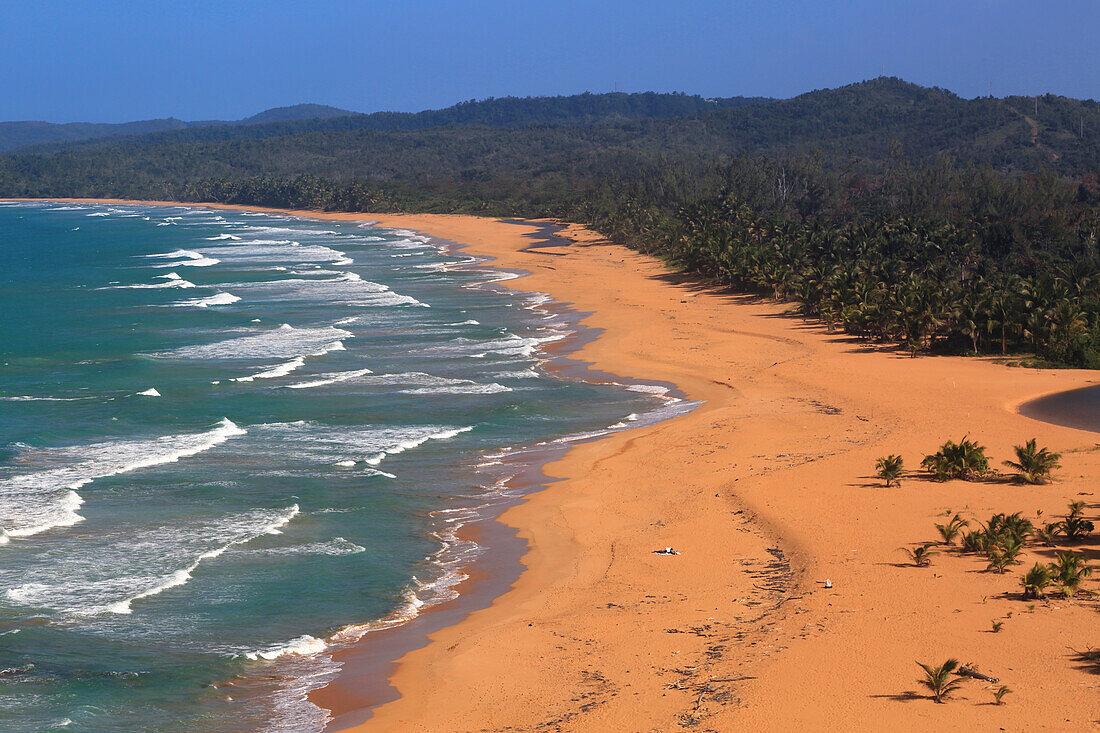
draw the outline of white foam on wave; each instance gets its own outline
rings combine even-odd
[[[210,237],[205,238],[209,241],[219,241],[228,240],[237,241],[241,240],[241,237],[237,236],[227,233],[223,233]]]
[[[19,466],[36,463],[47,465],[61,463],[65,465],[32,472],[3,476],[0,480],[0,527],[8,537],[27,537],[55,528],[73,525],[85,519],[77,512],[84,501],[76,491],[94,480],[178,461],[203,452],[247,432],[225,418],[214,428],[203,433],[174,435],[159,438],[131,440],[123,439],[58,449],[24,450],[14,460]]]
[[[279,547],[274,547],[259,549],[236,549],[234,554],[261,555],[313,555],[340,556],[357,554],[365,552],[365,548],[340,536],[325,542],[315,542]]]
[[[124,614],[132,613],[131,604],[135,601],[156,595],[174,587],[182,585],[192,578],[192,574],[203,561],[216,558],[235,545],[243,544],[265,534],[280,534],[282,528],[300,513],[300,507],[296,504],[287,510],[285,514],[264,525],[258,533],[244,535],[201,555],[188,567],[174,572],[162,578],[162,582],[129,598],[108,605],[105,609],[111,613]]]
[[[253,510],[189,523],[164,525],[151,528],[113,527],[96,538],[105,545],[92,551],[72,552],[50,564],[46,572],[33,568],[27,574],[36,579],[7,589],[6,595],[10,601],[31,607],[46,608],[77,616],[126,615],[133,613],[133,603],[186,584],[203,562],[217,558],[229,550],[265,535],[276,535],[301,512],[297,504],[282,510]]]
[[[340,234],[334,230],[311,228],[304,228],[300,227],[296,228],[271,226],[247,226],[243,228],[248,231],[260,234],[281,235],[299,235],[304,234],[308,235],[329,236],[334,236]]]
[[[400,387],[399,392],[406,394],[487,394],[512,391],[509,387],[495,383],[485,384],[466,379],[442,377],[421,372],[411,372],[375,374],[368,369],[362,369],[316,375],[315,379],[285,386],[296,389],[320,387],[342,382],[353,381],[357,384]]]
[[[518,278],[522,276],[522,273],[509,271],[499,270],[484,270],[489,274],[487,279],[483,279],[476,283],[472,283],[462,286],[465,288],[476,288],[488,284],[496,283]]]
[[[372,374],[372,370],[364,368],[365,369],[352,370],[340,372],[325,373],[314,375],[314,379],[308,381],[285,385],[286,388],[295,389],[302,389],[319,387],[354,380],[364,376]]]
[[[314,327],[296,328],[284,323],[277,328],[212,343],[187,346],[168,351],[145,354],[157,358],[215,360],[259,360],[290,359],[302,356],[322,354],[337,348],[336,343],[355,336],[351,332],[335,327]]]
[[[0,401],[11,401],[15,402],[28,401],[67,402],[72,401],[80,401],[98,399],[94,396],[80,397],[59,397],[45,396],[19,395],[17,396],[0,396]]]
[[[173,263],[168,263],[159,265],[155,265],[155,267],[170,267],[183,266],[206,267],[219,264],[220,260],[212,258],[203,257],[196,259],[189,259]]]
[[[312,655],[322,653],[328,647],[325,642],[310,635],[303,635],[283,643],[275,645],[266,649],[246,653],[242,656],[254,661],[261,659],[270,660],[289,655]]]
[[[401,390],[404,394],[423,395],[468,394],[492,394],[513,391],[512,388],[496,383],[483,384],[472,383],[468,384],[447,385],[416,388]]]
[[[151,388],[144,391],[136,393],[139,396],[145,396],[158,397],[162,396],[160,392],[155,388]]]
[[[448,271],[453,266],[464,264],[464,261],[454,260],[456,261],[446,261],[433,263],[429,263],[417,265],[411,265],[412,269],[425,270],[432,272]]]
[[[461,428],[451,428],[429,434],[421,435],[403,440],[391,447],[385,449],[367,459],[366,463],[376,466],[389,455],[396,455],[415,448],[431,440],[445,440],[455,437],[459,434],[473,430],[473,425]]]
[[[177,273],[171,272],[164,275],[155,276],[157,280],[161,278],[162,282],[152,283],[145,283],[126,285],[114,285],[105,287],[99,289],[153,289],[176,288],[191,288],[198,287],[193,283],[183,278]]]
[[[259,379],[271,379],[285,376],[304,366],[304,357],[297,357],[282,364],[280,364],[268,370],[244,377],[233,378],[229,381],[244,382],[249,382]]]
[[[642,393],[659,396],[663,396],[668,394],[669,388],[661,385],[643,384],[631,384],[624,387],[630,391]]]
[[[451,354],[476,358],[483,358],[488,354],[494,354],[504,356],[517,356],[530,357],[536,353],[541,344],[561,337],[522,337],[512,334],[506,334],[498,338],[485,340],[463,337],[458,337],[440,345],[427,347],[424,351],[428,353],[436,353]]]
[[[218,264],[219,260],[207,257],[201,253],[191,250],[180,249],[167,253],[160,253],[148,255],[144,255],[145,258],[167,258],[179,260],[177,262],[157,264],[153,267],[166,267],[189,266],[203,267]]]
[[[196,298],[188,299],[170,304],[173,307],[191,307],[206,308],[223,305],[229,305],[237,302],[242,299],[238,296],[224,291],[202,298]]]
[[[378,307],[407,305],[429,307],[414,297],[394,292],[387,286],[362,279],[358,274],[345,271],[334,277],[314,277],[312,272],[310,277],[298,277],[256,282],[243,282],[227,284],[232,289],[263,300],[287,301],[309,300],[355,307]]]
[[[330,466],[344,462],[362,463],[372,467],[378,466],[387,456],[406,452],[433,440],[446,440],[473,429],[473,426],[455,427],[434,425],[398,427],[366,426],[328,426],[306,421],[288,423],[272,423],[253,427],[257,438],[264,445],[270,445],[273,452],[298,456],[309,461]],[[370,475],[382,473],[373,468],[369,468]]]
[[[463,570],[481,551],[476,543],[458,538],[458,531],[474,512],[464,508],[454,510],[459,513],[443,524],[443,528],[431,534],[440,542],[440,548],[427,559],[439,570],[439,574],[433,581],[423,582],[414,576],[404,592],[401,604],[384,617],[364,624],[350,625],[332,635],[333,643],[345,644],[354,642],[371,632],[404,624],[418,616],[423,608],[454,599],[458,596],[457,586],[469,577]]]
[[[233,244],[207,246],[202,248],[203,255],[225,260],[229,264],[262,264],[273,263],[308,264],[325,263],[342,265],[351,263],[344,252],[323,245],[305,244],[289,239],[254,239],[244,240],[238,238]]]

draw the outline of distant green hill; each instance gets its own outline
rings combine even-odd
[[[586,167],[594,152],[648,157],[661,154],[701,156],[715,160],[745,152],[782,156],[814,148],[835,165],[861,164],[875,170],[893,159],[923,164],[943,154],[991,165],[1003,171],[1027,171],[1047,166],[1069,175],[1100,166],[1100,104],[1061,97],[963,99],[946,90],[918,86],[893,78],[881,78],[835,89],[819,90],[785,100],[741,97],[707,99],[685,94],[585,94],[566,97],[501,98],[464,102],[445,109],[411,113],[355,114],[327,106],[307,105],[270,110],[237,123],[164,120],[113,126],[53,126],[53,141],[29,146],[25,130],[18,154],[61,156],[43,164],[47,170],[79,160],[82,168],[104,164],[131,171],[136,182],[153,169],[170,171],[174,177],[309,174],[340,179],[363,176],[523,173],[530,169]],[[177,153],[185,151],[190,168],[181,170]],[[16,144],[5,138],[0,123],[0,150]],[[484,155],[486,145],[498,147],[497,155]]]
[[[255,124],[312,119],[326,119],[336,117],[342,117],[357,114],[346,110],[326,105],[310,104],[300,104],[298,105],[273,108],[241,120],[241,124]]]
[[[509,97],[463,102],[447,108],[413,113],[383,112],[360,114],[318,105],[303,105],[266,111],[237,123],[212,122],[182,123],[150,130],[127,130],[122,128],[79,141],[76,137],[38,141],[45,144],[21,152],[47,152],[101,145],[133,145],[137,146],[258,139],[316,132],[349,132],[362,131],[389,132],[475,126],[502,128],[554,125],[577,126],[607,126],[648,119],[668,119],[721,109],[737,108],[773,101],[759,97],[705,98],[695,95],[646,93],[628,94],[624,93],[586,94],[564,97]],[[37,143],[23,143],[29,148]],[[47,144],[58,142],[75,144]]]
[[[115,124],[99,123],[73,123],[59,124],[36,121],[0,122],[0,151],[5,151],[21,147],[49,143],[58,143],[111,136],[132,135],[186,128],[190,123],[172,118]]]
[[[312,104],[302,104],[288,107],[274,108],[237,122],[229,122],[217,120],[189,122],[173,118],[119,123],[71,123],[59,124],[35,121],[0,122],[0,152],[23,147],[54,143],[64,143],[112,137],[141,135],[151,133],[209,127],[248,125],[308,119],[320,119],[352,115],[356,113],[328,106]]]

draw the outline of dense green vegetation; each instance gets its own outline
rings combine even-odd
[[[734,287],[800,303],[802,313],[861,339],[923,351],[1034,354],[1047,362],[1100,367],[1100,177],[1100,104],[1056,97],[963,100],[943,90],[881,79],[785,100],[738,99],[709,100],[683,95],[581,95],[563,98],[486,100],[413,115],[386,113],[247,125],[202,127],[28,150],[0,158],[0,195],[161,198],[328,210],[458,212],[505,216],[549,216],[587,224],[616,240],[663,257],[675,266]]]
[[[235,123],[215,121],[186,123],[178,120],[160,120],[112,126],[67,125],[55,128],[105,128],[97,134],[77,135],[75,129],[69,137],[43,138],[42,143],[68,140],[67,144],[39,146],[37,153],[104,145],[138,147],[262,139],[316,133],[329,144],[351,146],[365,138],[340,133],[412,131],[457,127],[516,128],[553,125],[575,127],[609,126],[639,120],[675,118],[775,101],[753,97],[742,97],[705,99],[696,95],[644,93],[635,94],[615,93],[594,95],[586,93],[567,97],[501,98],[464,102],[445,109],[414,113],[388,112],[361,114],[319,105],[299,105],[268,110]],[[4,145],[4,125],[45,124],[41,123],[0,123],[0,151],[12,146]],[[155,125],[149,129],[128,129],[143,125]]]
[[[34,145],[63,144],[79,141],[126,136],[139,136],[162,132],[214,126],[235,126],[298,120],[310,120],[346,116],[354,113],[329,106],[310,104],[303,104],[287,107],[273,108],[236,122],[212,121],[187,122],[173,118],[149,120],[121,123],[70,123],[60,124],[38,121],[0,122],[0,152]]]

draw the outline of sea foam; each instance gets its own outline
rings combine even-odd
[[[146,258],[171,258],[179,260],[173,263],[165,263],[153,265],[156,267],[166,267],[189,266],[204,267],[218,264],[219,260],[207,257],[201,253],[191,250],[180,249],[172,252],[148,255],[145,255]]]
[[[8,537],[18,538],[34,535],[54,528],[74,525],[84,519],[78,512],[84,500],[76,491],[94,480],[168,463],[199,454],[246,432],[228,419],[223,419],[216,427],[203,433],[174,435],[151,439],[135,440],[123,439],[57,449],[25,450],[14,459],[20,467],[37,463],[46,465],[67,464],[34,472],[3,476],[0,480],[0,527]]]
[[[333,344],[355,336],[351,332],[333,327],[296,328],[286,323],[277,328],[253,334],[206,344],[199,344],[162,352],[157,352],[147,355],[159,358],[198,360],[257,360],[290,359],[302,356],[324,353],[335,348]]]
[[[239,296],[226,292],[220,292],[214,295],[201,298],[188,299],[170,304],[174,307],[192,307],[205,308],[222,305],[229,305],[237,302],[241,300]]]
[[[30,568],[36,580],[12,586],[5,592],[9,601],[23,605],[54,610],[79,616],[133,613],[133,603],[186,584],[203,562],[215,559],[234,547],[266,535],[277,534],[301,512],[297,504],[282,510],[254,510],[196,521],[147,528],[116,527],[98,534],[92,542],[104,543],[103,552],[84,547],[52,562],[48,572]]]

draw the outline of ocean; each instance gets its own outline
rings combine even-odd
[[[0,729],[7,731],[320,731],[328,714],[305,699],[339,670],[332,651],[448,599],[482,549],[458,537],[458,528],[514,498],[517,456],[661,419],[685,406],[659,386],[579,382],[548,373],[541,345],[567,336],[576,328],[540,295],[512,293],[492,283],[514,276],[414,232],[272,214],[184,207],[0,202],[0,313]]]

